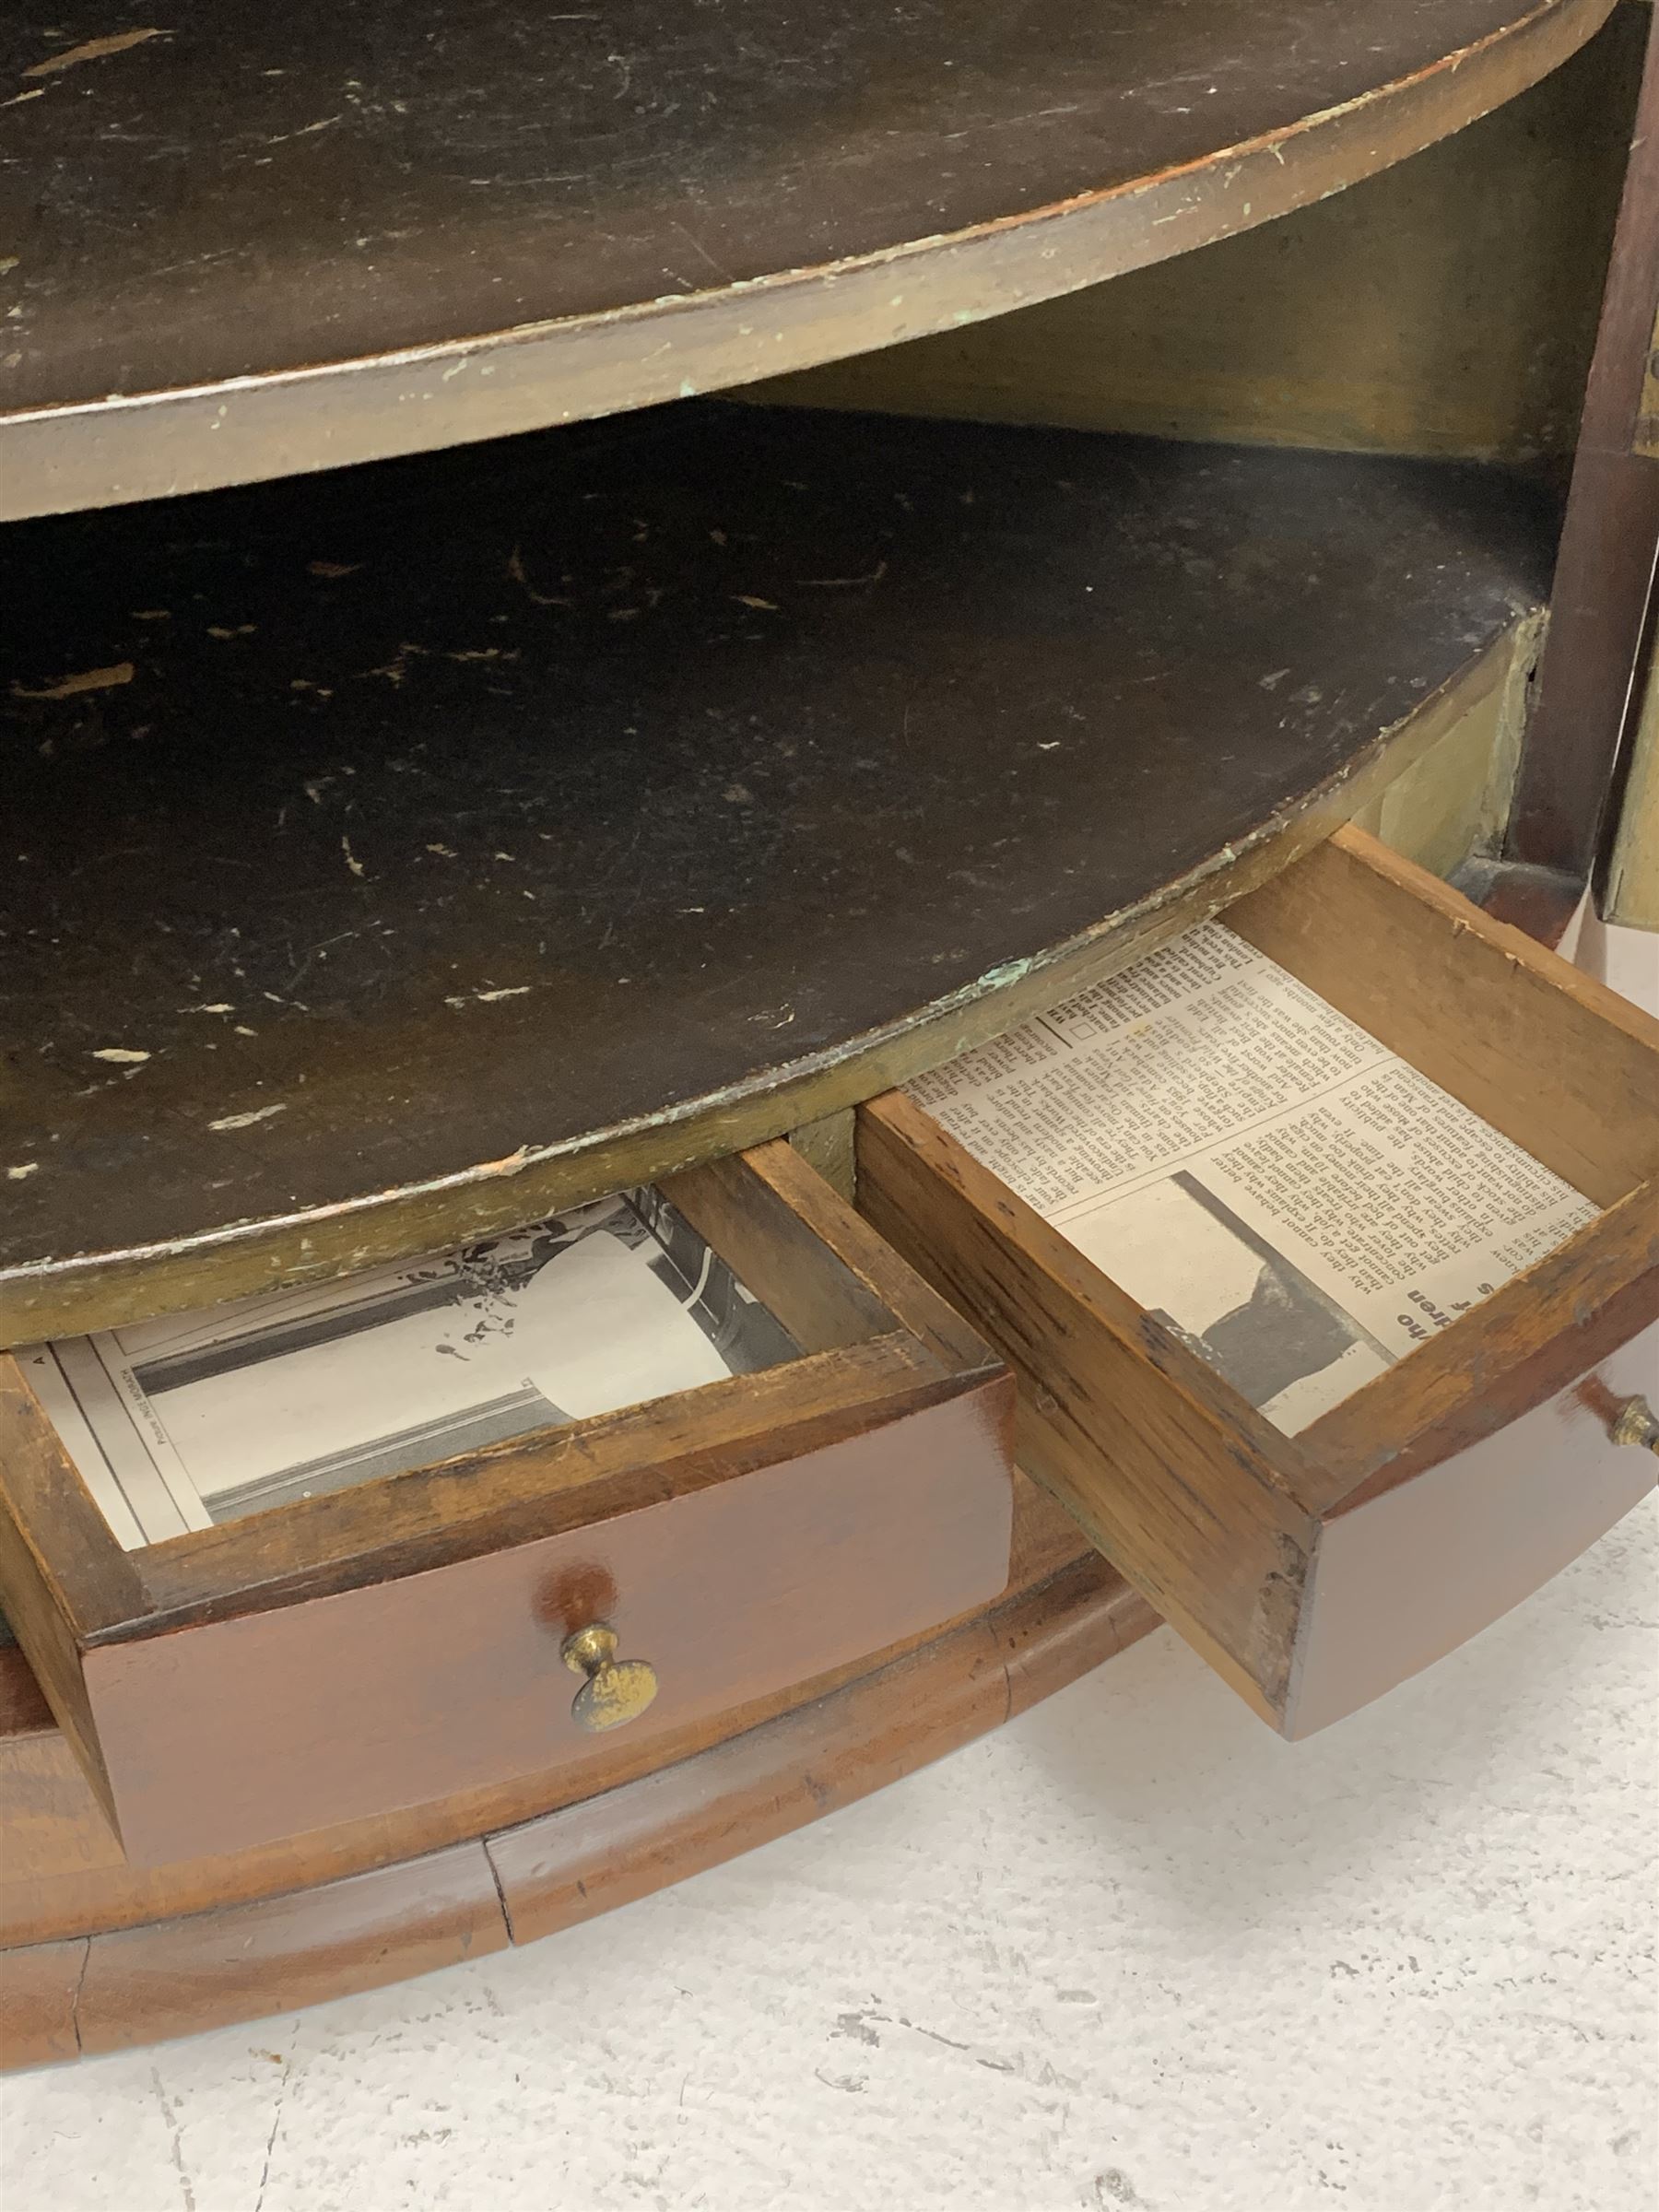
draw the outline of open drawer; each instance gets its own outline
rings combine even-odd
[[[1226,911],[1229,927],[1604,1210],[1556,1251],[1479,1301],[1292,1437],[1277,1427],[905,1095],[893,1092],[861,1110],[857,1145],[859,1203],[874,1224],[981,1327],[1020,1375],[1019,1458],[1069,1507],[1102,1551],[1265,1717],[1291,1737],[1306,1735],[1375,1698],[1495,1618],[1578,1554],[1652,1487],[1659,1431],[1643,1394],[1659,1401],[1659,1025],[1360,833],[1346,830]]]
[[[25,1359],[0,1358],[0,1600],[128,1853],[138,1864],[218,1853],[563,1765],[591,1748],[591,1729],[625,1721],[641,1738],[671,1733],[881,1649],[994,1596],[1007,1581],[1014,1383],[976,1336],[785,1144],[777,1143],[670,1178],[661,1188],[676,1210],[786,1332],[797,1355],[777,1364],[130,1549],[122,1546],[49,1420]]]

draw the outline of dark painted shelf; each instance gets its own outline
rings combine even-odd
[[[7,8],[0,24],[0,518],[151,497],[482,438],[711,390],[944,328],[1175,254],[1327,194],[1456,129],[1542,76],[1592,34],[1611,0],[827,0],[794,10],[771,0],[629,0],[545,12],[511,0],[181,1],[167,9],[69,1]]]
[[[0,899],[0,1342],[246,1288],[264,1277],[428,1247],[827,1112],[1001,1025],[1006,992],[1274,831],[1474,665],[1545,592],[1553,514],[1527,485],[1472,468],[707,405],[363,471],[17,527],[0,535],[0,777],[8,843]]]

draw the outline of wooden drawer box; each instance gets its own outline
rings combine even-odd
[[[1544,1582],[1633,1505],[1659,1473],[1640,1394],[1659,1395],[1659,1025],[1359,833],[1348,830],[1226,912],[1230,927],[1606,1210],[1552,1255],[1502,1288],[1292,1439],[1280,1431],[906,1097],[894,1092],[860,1111],[859,1203],[875,1225],[984,1330],[1021,1379],[1019,1456],[1072,1510],[1101,1550],[1263,1715],[1288,1735],[1303,1735],[1368,1701],[1460,1642]]]
[[[215,1854],[561,1765],[591,1746],[574,1713],[566,1641],[599,1622],[615,1630],[618,1658],[654,1668],[658,1694],[630,1726],[641,1738],[672,1731],[882,1648],[995,1595],[1007,1580],[1013,1382],[975,1335],[781,1142],[670,1179],[665,1193],[802,1347],[797,1360],[131,1551],[120,1548],[15,1359],[0,1359],[0,1598],[132,1861]]]

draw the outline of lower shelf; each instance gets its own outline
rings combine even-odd
[[[716,405],[254,490],[16,526],[0,545],[0,771],[19,831],[0,886],[0,1006],[13,1085],[0,1160],[0,1346],[90,1329],[464,1241],[830,1114],[986,1037],[1128,959],[1139,941],[1292,854],[1496,687],[1547,591],[1555,515],[1535,487],[1499,469]]]
[[[712,1743],[551,1809],[522,1808],[512,1825],[456,1833],[453,1806],[429,1806],[393,1856],[330,1879],[315,1876],[339,1850],[336,1838],[302,1839],[282,1851],[135,1877],[114,1861],[41,1879],[16,1878],[51,1813],[53,1734],[20,1682],[13,1713],[0,1713],[0,1899],[12,1947],[0,1952],[0,2065],[14,2068],[104,2053],[240,2022],[372,1988],[553,1933],[731,1858],[865,1795],[984,1734],[1127,1647],[1157,1625],[1157,1615],[1099,1558],[1077,1555],[1082,1540],[1061,1511],[1022,1486],[1020,1567],[1003,1597],[941,1633],[795,1704]]]

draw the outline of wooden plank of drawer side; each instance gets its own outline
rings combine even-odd
[[[1277,1432],[901,1094],[889,1094],[860,1111],[859,1189],[867,1217],[921,1272],[979,1323],[1022,1382],[1016,1435],[1018,1460],[1071,1510],[1091,1538],[1261,1715],[1277,1725],[1287,1700],[1303,1583],[1318,1532],[1299,1494],[1308,1486],[1299,1447]]]
[[[892,1093],[860,1112],[860,1204],[903,1252],[976,1319],[1021,1375],[1021,1460],[1069,1506],[1098,1544],[1255,1708],[1287,1733],[1303,1732],[1350,1709],[1334,1682],[1306,1682],[1313,1592],[1354,1589],[1354,1530],[1335,1526],[1382,1500],[1379,1522],[1418,1546],[1439,1607],[1432,1636],[1398,1623],[1360,1663],[1337,1651],[1344,1680],[1385,1688],[1478,1629],[1583,1549],[1641,1493],[1646,1472],[1607,1443],[1609,1421],[1590,1399],[1629,1367],[1631,1341],[1659,1314],[1659,1030],[1644,1017],[1361,834],[1346,830],[1229,912],[1253,943],[1606,1208],[1568,1242],[1293,1439],[1283,1436],[909,1100]],[[1573,1496],[1532,1490],[1534,1583],[1513,1546],[1500,1572],[1483,1558],[1482,1515],[1502,1517],[1512,1493],[1492,1476],[1508,1423],[1535,1419],[1529,1465],[1579,1471]]]
[[[83,1667],[82,1637],[136,1611],[144,1602],[138,1576],[104,1522],[15,1359],[0,1352],[0,1605],[29,1657],[37,1679],[108,1818],[114,1819],[112,1789]]]

